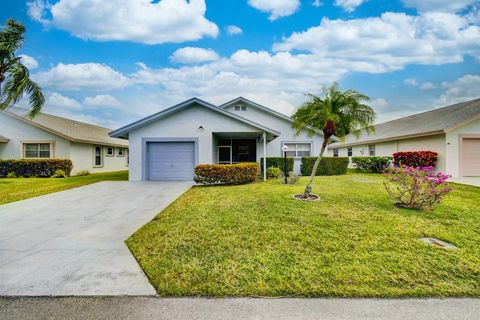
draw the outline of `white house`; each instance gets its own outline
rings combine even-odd
[[[70,159],[73,163],[72,175],[85,169],[93,173],[128,170],[128,140],[112,138],[108,135],[110,129],[80,122],[44,113],[40,113],[32,119],[27,116],[28,110],[18,108],[9,108],[0,113],[0,159]]]
[[[370,134],[363,131],[358,139],[350,133],[343,141],[329,145],[328,156],[350,157],[355,156],[392,156],[393,153],[401,151],[433,151],[439,154],[437,166],[438,170],[445,172],[453,177],[472,176],[480,176],[480,99],[469,101],[421,113],[375,125],[375,132]]]
[[[131,181],[148,180],[192,180],[194,166],[198,164],[228,164],[242,162],[260,161],[265,154],[269,157],[281,157],[283,144],[288,146],[288,157],[295,157],[295,171],[299,174],[301,156],[317,155],[324,139],[320,131],[302,132],[298,136],[292,127],[292,118],[241,97],[221,105],[216,106],[197,98],[193,98],[109,133],[113,137],[128,139],[130,147],[130,160],[129,175]]]

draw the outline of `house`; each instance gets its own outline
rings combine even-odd
[[[0,112],[0,159],[70,159],[73,163],[72,175],[83,170],[87,170],[93,173],[124,170],[128,169],[128,141],[123,139],[111,138],[108,134],[111,129],[84,123],[44,113],[40,113],[32,119],[28,116],[28,110],[16,107],[12,107]]]
[[[282,145],[288,146],[287,156],[295,158],[295,170],[298,174],[300,170],[301,157],[318,154],[323,140],[322,133],[313,129],[297,134],[292,127],[293,120],[287,116],[244,98],[240,97],[222,105],[217,106],[197,98],[193,98],[109,133],[113,137],[128,139],[130,146],[130,160],[129,175],[131,181],[148,180],[193,180],[194,166],[198,164],[228,164],[242,162],[259,162],[265,154],[269,157],[282,157]]]
[[[471,176],[480,176],[480,99],[469,101],[417,114],[375,125],[375,132],[368,134],[363,130],[358,139],[351,133],[344,140],[330,145],[328,149],[328,155],[344,157],[361,156],[390,156],[397,151],[433,151],[438,153],[437,169],[454,177]]]

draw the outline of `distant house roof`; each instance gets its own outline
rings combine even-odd
[[[222,108],[214,105],[195,97],[185,101],[181,103],[171,107],[163,110],[150,116],[137,121],[130,124],[121,128],[111,132],[109,136],[116,137],[128,138],[128,133],[136,129],[153,122],[185,109],[195,104],[196,104],[234,119],[266,132],[274,136],[279,136],[280,132],[269,128],[250,120],[237,115]]]
[[[379,124],[373,126],[375,130],[373,133],[367,134],[365,130],[362,130],[358,139],[352,134],[347,135],[344,141],[329,145],[332,147],[338,147],[385,141],[404,139],[408,138],[432,135],[445,133],[458,127],[480,118],[480,99],[473,100],[416,114],[402,118]]]
[[[14,118],[62,137],[73,142],[97,144],[122,147],[128,147],[128,141],[121,139],[113,138],[109,136],[110,129],[69,119],[60,117],[45,113],[38,113],[33,119],[28,116],[28,110],[16,107],[11,107],[1,112]]]
[[[9,139],[1,135],[0,136],[0,142],[8,142],[9,140]]]

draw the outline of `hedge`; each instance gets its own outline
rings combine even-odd
[[[393,154],[394,164],[398,166],[402,166],[404,165],[410,167],[425,167],[430,166],[435,167],[438,157],[438,153],[430,151],[415,151],[411,152],[398,152]]]
[[[389,167],[392,161],[392,157],[372,156],[366,156],[364,157],[352,157],[352,163],[355,164],[357,170],[365,172],[376,173],[382,173],[385,169]]]
[[[284,168],[284,158],[282,157],[267,157],[267,162],[266,164],[267,168],[272,167],[277,167],[281,169],[283,172]],[[287,171],[289,172],[294,170],[294,158],[290,157],[287,157]],[[263,166],[264,158],[261,158],[261,162],[260,165],[261,169],[261,173],[263,176]]]
[[[73,166],[72,161],[67,159],[42,159],[40,160],[0,160],[0,177],[3,178],[13,174],[18,177],[52,177],[57,170],[63,170],[67,176],[70,176]]]
[[[195,175],[194,179],[196,183],[201,183],[205,185],[209,185],[222,184],[233,185],[249,183],[255,181],[260,171],[258,163],[241,163],[237,164],[207,164],[197,165],[195,168]]]
[[[322,175],[339,175],[347,173],[347,169],[349,162],[349,157],[323,157],[321,161],[316,173],[317,176]],[[313,169],[314,164],[318,157],[302,157],[301,172],[302,176],[309,176]]]

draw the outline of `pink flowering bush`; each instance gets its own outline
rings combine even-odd
[[[422,167],[424,168],[403,166],[401,167],[395,166],[385,170],[386,180],[384,183],[385,187],[391,198],[397,206],[406,208],[425,209],[432,209],[434,205],[438,203],[452,190],[445,181],[450,177],[440,172],[435,172],[432,166]]]

